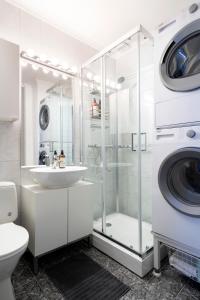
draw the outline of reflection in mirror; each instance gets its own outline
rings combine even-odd
[[[54,151],[57,151],[58,156],[63,149],[65,156],[65,164],[72,164],[73,162],[73,91],[74,79],[66,76],[64,80],[59,77],[55,77],[51,71],[47,73],[47,69],[45,69],[46,73],[41,69],[34,70],[29,63],[26,67],[22,67],[22,97],[21,106],[22,126],[21,149],[21,165],[41,165],[45,164],[45,157],[49,156],[51,162]]]

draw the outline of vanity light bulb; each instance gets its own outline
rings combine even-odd
[[[35,53],[33,49],[28,49],[26,52],[27,56],[32,58],[33,57],[35,56]]]
[[[48,72],[50,71],[46,68],[43,68],[43,72],[46,74],[50,73]]]
[[[106,85],[109,86],[110,84],[110,80],[108,79],[106,79]]]
[[[24,67],[26,67],[28,64],[28,62],[24,60],[21,61],[21,66]]]
[[[93,76],[91,72],[88,72],[86,76],[89,80],[91,80]]]
[[[53,58],[50,62],[50,64],[52,64],[54,66],[58,66],[59,62],[57,58]]]
[[[84,80],[83,85],[84,87],[88,87],[87,81],[86,83]]]
[[[110,93],[110,89],[106,89],[106,93],[109,94]]]
[[[62,69],[67,70],[69,67],[69,65],[65,62],[61,65]]]
[[[36,71],[39,69],[39,66],[35,64],[33,66],[32,64],[32,69]]]
[[[62,78],[63,80],[67,80],[68,77],[64,74],[63,73]]]
[[[115,82],[111,81],[110,83],[110,87],[114,89],[116,85],[115,86]]]
[[[98,83],[100,83],[100,77],[97,75],[94,76],[94,81]]]
[[[72,66],[74,67],[71,67],[71,72],[73,73],[77,73],[78,70],[76,66]]]
[[[45,54],[41,54],[43,55],[39,56],[39,60],[42,62],[46,62],[48,60],[46,55]]]
[[[56,77],[60,76],[59,75],[57,72],[53,72],[53,76]]]

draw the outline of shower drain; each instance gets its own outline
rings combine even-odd
[[[106,223],[106,227],[111,227],[113,225],[110,223]]]

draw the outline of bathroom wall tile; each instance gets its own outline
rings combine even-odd
[[[19,161],[20,159],[20,124],[18,120],[17,122],[0,124],[0,161]]]
[[[16,185],[20,185],[20,162],[18,161],[4,161],[6,162],[0,161],[0,181],[13,181]]]

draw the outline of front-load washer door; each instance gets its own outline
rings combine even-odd
[[[161,59],[160,68],[160,74],[163,84],[169,89],[175,91],[190,91],[196,89],[200,87],[200,18],[190,23],[177,33],[166,48]]]
[[[40,109],[39,117],[39,121],[40,127],[42,130],[46,130],[49,124],[50,120],[50,113],[48,105],[44,104],[46,105],[42,105]]]
[[[190,147],[180,149],[168,155],[162,163],[159,170],[158,177],[158,181],[160,190],[162,194],[165,199],[172,207],[176,209],[180,212],[191,216],[200,217],[200,148],[193,147],[189,148]]]

